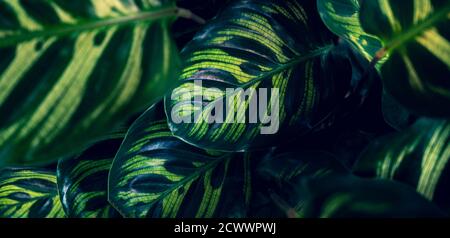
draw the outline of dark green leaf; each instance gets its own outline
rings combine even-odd
[[[113,163],[109,176],[109,200],[118,211],[126,217],[245,217],[251,190],[250,181],[252,160],[248,154],[231,154],[205,151],[189,145],[174,137],[168,127],[163,108],[164,104],[160,103],[151,108],[138,119],[130,129]]]
[[[252,1],[238,1],[227,8],[207,25],[182,52],[182,56],[186,63],[180,80],[181,84],[166,99],[166,112],[169,117],[169,126],[174,135],[193,145],[205,148],[224,151],[239,151],[270,146],[280,143],[281,139],[297,137],[312,129],[325,125],[328,117],[343,100],[345,96],[351,95],[362,74],[364,59],[354,54],[350,46],[346,44],[335,47],[333,43],[334,37],[322,23],[318,15],[314,0],[300,3],[294,0]],[[222,111],[223,122],[208,123],[202,119],[211,120]],[[260,103],[262,98],[261,89],[267,89],[267,104]],[[271,123],[261,123],[264,116],[271,117]],[[279,110],[269,104],[279,99]],[[273,87],[279,89],[279,97],[272,92]],[[263,126],[270,131],[261,136]],[[254,101],[261,106],[261,110],[255,107]],[[227,92],[227,88],[237,90],[233,92]],[[196,86],[196,82],[201,82],[202,86]],[[255,120],[251,121],[250,112]],[[235,123],[244,119],[243,123]],[[180,123],[180,117],[185,121]]]
[[[366,32],[373,34],[381,38],[385,46],[385,50],[390,58],[381,69],[385,90],[403,105],[414,112],[430,116],[450,116],[450,59],[450,0],[405,0],[401,1],[385,0],[368,0],[362,2],[360,15],[361,23]]]
[[[303,186],[304,193],[309,195],[304,205],[304,216],[308,218],[407,218],[430,217],[443,217],[445,214],[441,212],[439,208],[418,194],[412,189],[399,183],[386,180],[378,180],[362,179],[351,176],[331,176],[317,179],[309,179],[304,181]]]
[[[57,170],[58,186],[59,192],[64,209],[68,217],[87,218],[100,218],[119,217],[118,213],[109,203],[107,197],[108,175],[114,157],[118,150],[124,137],[117,137],[119,138],[102,141],[94,145],[80,155],[74,158],[59,161]]]
[[[317,178],[325,176],[341,174],[348,174],[349,170],[342,165],[333,155],[324,152],[316,151],[305,151],[300,150],[288,152],[281,150],[277,150],[268,154],[258,167],[258,177],[253,182],[255,187],[253,192],[252,201],[251,216],[262,217],[301,217],[303,213],[303,207],[306,197],[304,193],[297,188],[304,178],[312,177]]]
[[[55,173],[44,170],[27,168],[5,168],[0,171],[0,218],[61,218],[65,217],[65,214],[61,204],[57,189]]]
[[[448,162],[450,158],[450,121],[438,121],[426,119],[422,119],[409,129],[403,132],[375,141],[363,154],[355,166],[354,171],[357,175],[368,177],[376,177],[395,180],[408,184],[413,187],[426,198],[433,201],[446,210],[450,212],[450,167]]]
[[[177,76],[179,60],[176,48],[170,36],[169,27],[176,15],[175,1],[159,0],[152,1],[142,0],[107,0],[83,1],[49,0],[29,1],[8,0],[0,2],[0,165],[7,164],[37,164],[54,161],[59,157],[78,152],[101,136],[105,135],[128,116],[151,105],[152,101],[161,96],[169,89]]]
[[[366,33],[362,28],[359,19],[360,4],[362,0],[317,0],[317,5],[321,18],[329,29],[338,36],[351,42],[364,56],[370,62],[376,54],[382,47],[382,42],[377,37]],[[379,63],[377,67],[381,67],[381,62]]]

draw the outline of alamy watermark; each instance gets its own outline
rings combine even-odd
[[[172,107],[171,114],[172,123],[206,123],[210,124],[239,123],[260,124],[260,134],[275,134],[278,132],[280,123],[280,97],[278,88],[271,88],[270,91],[266,88],[260,88],[257,90],[253,88],[227,88],[224,95],[223,91],[217,88],[203,88],[201,79],[194,81],[193,90],[182,94],[182,97],[191,99],[190,105],[186,100],[181,100]],[[177,95],[174,90],[171,96],[171,100],[178,100]]]

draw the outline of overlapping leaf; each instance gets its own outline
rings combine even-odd
[[[305,180],[302,187],[305,194],[309,194],[304,205],[304,216],[310,218],[396,218],[443,217],[445,215],[438,207],[421,196],[409,187],[398,183],[386,180],[379,180],[363,179],[352,176],[328,176],[326,177]]]
[[[317,5],[321,18],[329,29],[334,33],[343,38],[352,42],[355,47],[363,54],[365,58],[371,61],[376,54],[383,46],[381,40],[374,36],[367,33],[363,30],[359,20],[359,15],[361,0],[317,0]],[[381,63],[377,66],[380,67]]]
[[[107,197],[108,175],[114,158],[124,137],[119,137],[102,141],[94,145],[77,157],[59,161],[57,171],[58,188],[62,204],[68,217],[87,218],[102,218],[119,217],[119,213],[109,204]]]
[[[174,137],[168,127],[163,108],[163,103],[156,105],[140,117],[130,129],[113,163],[109,176],[109,200],[118,211],[126,217],[245,217],[249,200],[251,168],[252,161],[247,154],[226,154],[214,152],[209,152],[193,147]]]
[[[115,125],[132,113],[146,108],[154,100],[166,92],[177,75],[178,56],[176,48],[171,40],[169,27],[177,12],[173,1],[163,0],[150,1],[146,0],[79,0],[75,1],[51,0],[28,1],[5,0],[0,3],[0,163],[31,164],[47,162],[64,155],[79,151],[89,143],[113,129]]]
[[[304,204],[309,196],[298,188],[304,178],[318,178],[333,175],[342,175],[349,174],[349,170],[344,166],[332,155],[324,152],[299,150],[288,152],[281,150],[277,150],[267,155],[263,161],[257,166],[258,176],[253,181],[255,189],[253,191],[250,216],[259,217],[287,217],[296,218],[303,217]]]
[[[450,168],[449,164],[450,154],[450,122],[436,120],[423,119],[419,121],[410,129],[375,142],[365,151],[353,170],[357,175],[369,177],[376,177],[395,180],[408,184],[413,187],[426,198],[433,201],[441,207],[450,212],[450,192],[448,188],[450,181]]]
[[[174,135],[194,145],[204,148],[226,151],[239,151],[267,146],[279,143],[281,137],[288,138],[300,135],[321,124],[346,95],[351,94],[361,74],[363,64],[348,45],[333,46],[334,37],[322,23],[314,1],[264,1],[236,1],[210,22],[183,51],[182,55],[186,63],[180,80],[181,84],[166,99],[166,112],[169,117],[169,125]],[[279,89],[279,96],[274,93],[274,88]],[[279,98],[279,109],[275,106]],[[267,96],[262,93],[266,88]],[[267,99],[266,104],[262,103],[263,99]]]
[[[0,170],[0,218],[61,218],[66,217],[60,201],[58,194],[55,174],[46,170],[26,168],[5,168]]]
[[[389,60],[383,65],[381,72],[385,88],[398,101],[412,111],[430,116],[450,116],[450,110],[450,64],[450,23],[450,2],[446,0],[407,0],[403,1],[381,0],[362,1],[360,17],[361,24],[366,32],[377,36],[383,40],[386,53],[389,53]]]

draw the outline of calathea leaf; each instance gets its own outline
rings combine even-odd
[[[61,218],[66,217],[60,201],[58,194],[56,182],[56,177],[54,173],[49,171],[29,168],[4,168],[0,170],[0,218]]]
[[[189,145],[174,137],[168,127],[162,102],[150,109],[139,118],[130,129],[114,160],[109,176],[109,200],[118,211],[126,217],[156,217],[160,218],[175,217],[245,217],[249,201],[251,189],[251,182],[250,178],[254,159],[247,154],[236,154],[209,152]]]
[[[399,181],[407,184],[413,187],[426,198],[433,201],[441,207],[450,212],[450,192],[448,188],[450,181],[450,167],[448,162],[450,158],[450,122],[446,121],[425,119],[420,119],[414,126],[407,130],[381,139],[369,146],[358,161],[354,168],[354,173],[361,176],[368,177],[375,177]]]
[[[151,1],[145,0],[81,0],[77,1],[47,0],[30,1],[6,0],[0,3],[0,165],[11,163],[18,164],[31,164],[48,162],[62,156],[80,151],[98,137],[106,134],[129,115],[147,107],[169,88],[177,75],[177,66],[179,61],[176,48],[171,40],[169,27],[177,13],[174,1],[160,0]]]
[[[384,86],[389,94],[410,110],[422,114],[430,116],[450,116],[450,91],[450,44],[449,40],[450,36],[449,28],[450,18],[450,2],[446,0],[410,0],[402,1],[380,0],[362,1],[360,17],[361,23],[365,31],[382,39],[385,47],[379,52],[378,57],[389,54],[389,59],[381,69]]]
[[[343,176],[330,175],[322,178],[312,178],[304,180],[303,184],[301,188],[308,197],[304,205],[304,216],[308,218],[356,218],[360,217],[369,218],[406,218],[429,217],[442,217],[446,215],[436,206],[418,194],[409,187],[399,183],[386,180],[380,180],[362,179],[351,175]]]
[[[292,151],[285,151],[282,149],[277,149],[267,155],[257,167],[257,179],[253,180],[253,187],[251,205],[251,216],[260,217],[303,217],[304,202],[308,197],[297,188],[303,179],[311,177],[317,178],[332,175],[344,175],[349,173],[349,170],[332,155],[328,153],[319,151],[298,150]]]
[[[326,119],[347,95],[351,95],[363,70],[364,59],[354,54],[349,45],[344,44],[337,47],[333,45],[334,36],[326,29],[317,13],[317,9],[314,1],[252,1],[238,1],[228,7],[195,36],[182,52],[182,56],[186,63],[180,79],[180,84],[170,95],[166,96],[166,113],[169,118],[169,126],[174,135],[195,146],[222,151],[239,151],[270,146],[280,142],[280,138],[292,138],[325,124]]]
[[[317,0],[317,6],[321,17],[327,27],[334,33],[340,37],[349,41],[362,53],[367,60],[371,61],[376,54],[383,46],[381,40],[375,36],[372,35],[365,32],[362,27],[359,20],[360,5],[362,0]],[[377,67],[381,67],[381,61],[377,66]]]
[[[58,161],[57,174],[58,188],[62,204],[68,217],[87,218],[102,218],[119,217],[119,213],[109,204],[107,197],[108,175],[113,160],[123,140],[124,135],[99,142],[89,148],[80,155],[73,158]]]

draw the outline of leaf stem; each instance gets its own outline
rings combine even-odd
[[[177,8],[177,16],[180,17],[187,19],[193,20],[195,22],[202,25],[206,23],[206,21],[204,19],[190,11],[190,10],[182,8]]]
[[[416,27],[412,27],[406,31],[402,34],[399,34],[399,36],[394,38],[387,43],[385,47],[381,48],[376,54],[371,64],[376,65],[377,62],[383,58],[390,52],[394,50],[417,36],[421,34],[442,20],[446,19],[450,12],[450,4],[446,4],[448,5],[438,11],[432,16],[423,21],[416,25]]]

